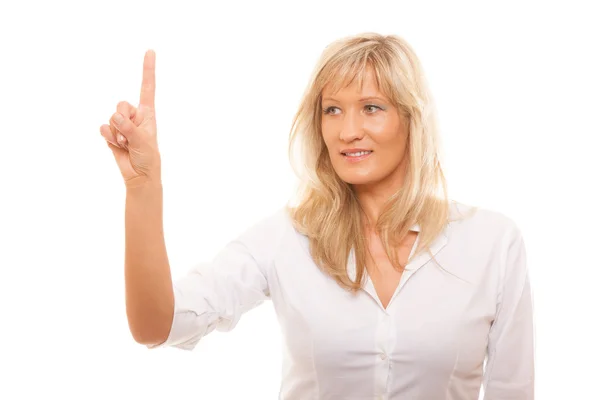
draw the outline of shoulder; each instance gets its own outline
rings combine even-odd
[[[450,205],[450,230],[452,235],[473,240],[478,238],[481,241],[490,241],[500,246],[504,241],[521,237],[521,231],[516,221],[510,216],[501,211],[470,205],[456,201],[452,201]]]
[[[236,242],[242,243],[246,247],[252,252],[267,253],[271,253],[277,249],[282,241],[289,237],[290,233],[294,231],[287,211],[285,207],[281,207],[259,217],[237,237]]]
[[[524,252],[521,230],[515,220],[504,212],[457,202],[451,202],[450,222],[447,229],[448,244],[447,248],[448,266],[457,275],[470,282],[476,282],[487,279],[501,279],[506,273],[507,268],[512,268],[521,264],[512,263],[513,267],[509,266],[516,253]]]

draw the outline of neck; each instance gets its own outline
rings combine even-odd
[[[372,232],[387,201],[397,192],[402,188],[408,168],[408,157],[404,157],[399,166],[390,174],[379,181],[357,185],[353,185],[353,189],[356,194],[359,203],[367,219],[364,221],[367,232]]]
[[[372,231],[378,219],[384,208],[387,201],[402,187],[403,179],[392,179],[388,182],[378,182],[377,184],[355,185],[354,188],[358,201],[366,217],[365,227],[368,231]]]
[[[388,200],[394,192],[382,191],[357,191],[358,200],[366,218],[365,223],[366,230],[372,231],[375,226],[387,200]]]

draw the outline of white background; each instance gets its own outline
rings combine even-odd
[[[174,349],[148,350],[131,340],[125,316],[123,266],[124,236],[124,187],[114,160],[99,131],[121,100],[138,103],[144,51],[154,49],[157,55],[157,116],[163,165],[166,240],[174,277],[180,276],[196,262],[210,260],[222,246],[254,222],[285,204],[296,182],[287,159],[287,140],[292,118],[314,64],[323,48],[335,38],[366,31],[401,35],[414,47],[424,66],[438,108],[450,194],[456,200],[505,213],[519,224],[525,237],[533,286],[537,337],[537,399],[600,399],[597,383],[600,329],[597,324],[600,274],[598,192],[600,29],[594,2],[443,2],[419,1],[303,2],[213,2],[201,6],[196,2],[3,2],[0,8],[0,204],[0,344],[0,399],[109,399],[276,399],[279,388],[281,335],[270,302],[246,314],[232,333],[210,333],[192,353]]]

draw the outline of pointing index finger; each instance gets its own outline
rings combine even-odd
[[[143,68],[143,74],[141,90],[140,97],[140,106],[153,109],[155,105],[154,101],[155,99],[155,58],[156,56],[154,50],[148,50],[145,54]]]

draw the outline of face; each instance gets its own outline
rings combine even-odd
[[[405,153],[407,149],[408,129],[405,117],[401,115],[395,106],[379,91],[372,69],[368,68],[361,91],[356,81],[334,94],[328,84],[322,90],[322,106],[321,119],[322,133],[333,167],[342,180],[350,184],[364,188],[385,187],[395,191],[402,185],[407,159]]]

